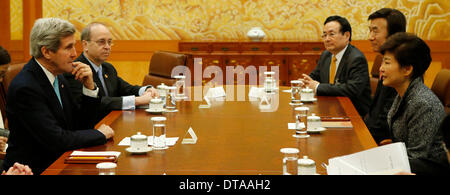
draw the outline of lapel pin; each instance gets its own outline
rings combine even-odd
[[[108,78],[108,75],[107,74],[103,75],[106,77],[104,78]]]

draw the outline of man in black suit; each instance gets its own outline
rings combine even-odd
[[[151,86],[133,86],[118,76],[118,73],[112,64],[105,62],[109,56],[111,51],[111,46],[113,45],[111,33],[105,25],[101,23],[91,23],[84,28],[81,34],[81,39],[83,47],[83,53],[75,60],[89,65],[93,73],[94,81],[100,89],[99,92],[99,96],[101,96],[101,115],[95,120],[99,121],[104,117],[112,110],[132,110],[136,108],[136,106],[149,104],[151,98],[158,95],[156,90]],[[66,79],[69,81],[70,87],[76,102],[80,102],[81,92],[82,85],[75,80],[73,75],[65,74]]]
[[[345,18],[338,16],[331,16],[326,19],[322,36],[326,50],[321,55],[315,69],[309,75],[303,74],[303,80],[308,87],[314,90],[317,95],[330,96],[344,96],[349,97],[359,114],[363,116],[368,112],[370,101],[370,84],[367,60],[362,52],[360,52],[357,48],[350,44],[351,38],[351,27],[349,23]]]
[[[107,139],[113,136],[114,132],[109,126],[103,125],[97,130],[93,128],[95,123],[92,119],[101,100],[97,97],[98,89],[93,81],[92,72],[88,66],[80,62],[72,62],[77,55],[75,48],[74,26],[67,21],[55,18],[43,18],[36,21],[31,31],[30,40],[30,51],[33,56],[13,80],[8,88],[6,112],[9,122],[10,132],[6,157],[3,166],[5,171],[16,162],[29,165],[35,175],[42,172],[66,151],[97,145],[105,144]],[[82,83],[83,89],[82,102],[79,108],[71,97],[67,82],[61,74],[70,73],[74,75],[77,82]]]
[[[364,121],[376,142],[379,143],[391,137],[389,127],[387,121],[387,114],[390,109],[395,97],[396,97],[397,93],[393,88],[385,86],[384,87],[382,78],[380,78],[377,84],[377,88],[368,113]],[[406,18],[401,12],[395,9],[387,8],[383,8],[371,14],[368,19],[370,21],[369,28],[370,31],[369,36],[369,42],[370,40],[374,52],[379,52],[379,48],[383,45],[387,38],[397,32],[406,32]]]

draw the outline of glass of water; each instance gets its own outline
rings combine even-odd
[[[165,121],[166,123],[166,117],[152,117],[151,120],[153,124],[153,143],[152,148],[155,150],[163,150],[168,148],[166,144],[166,126]]]
[[[165,104],[166,112],[176,112],[176,102],[175,98],[176,90],[178,88],[171,86],[173,87],[166,87],[167,91],[165,100]]]
[[[275,90],[276,86],[276,82],[274,76],[275,72],[264,72],[265,77],[264,82],[264,89],[266,93],[273,93]]]
[[[296,107],[295,110],[296,129],[296,135],[295,133],[294,137],[299,138],[306,138],[310,137],[307,133],[307,118],[309,110],[309,108],[307,107]]]
[[[283,148],[279,151],[284,154],[283,161],[283,175],[297,175],[298,173],[298,157],[299,149],[295,148]]]
[[[291,102],[294,103],[300,103],[301,101],[301,92],[303,85],[304,85],[302,81],[298,80],[292,80],[291,83]]]
[[[176,91],[176,95],[175,93],[176,98],[180,99],[184,99],[185,97],[185,76],[181,75],[178,75],[173,77],[176,79],[175,85],[177,90]]]

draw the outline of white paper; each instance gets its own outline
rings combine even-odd
[[[224,97],[226,96],[225,91],[223,87],[224,86],[219,86],[221,87],[210,88],[207,93],[206,96],[207,97],[211,98]]]
[[[296,123],[288,123],[288,129],[292,130],[296,130]],[[299,124],[300,128],[300,129],[305,128],[305,126],[303,122],[302,122]]]
[[[247,96],[254,98],[261,98],[263,96],[264,92],[264,88],[252,87],[251,86],[249,93],[249,95]]]
[[[195,133],[192,128],[193,127],[190,127],[182,141],[182,144],[195,144],[197,141],[197,137]],[[186,138],[187,133],[188,134],[192,137],[190,138]]]
[[[327,168],[328,175],[356,175],[379,174],[389,174],[401,172],[405,172],[410,173],[411,171],[407,154],[405,145],[402,141],[397,143],[389,144],[349,155],[342,156],[329,159],[329,164]]]
[[[122,152],[112,151],[73,151],[71,154],[71,156],[114,156],[119,157],[119,156],[121,153]]]
[[[166,144],[167,146],[171,146],[175,145],[179,138],[177,137],[167,137],[166,140]],[[124,139],[120,141],[118,145],[121,146],[130,146],[130,137],[125,137]],[[153,145],[153,136],[148,136],[148,145]]]

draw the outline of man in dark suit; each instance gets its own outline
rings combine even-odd
[[[321,55],[315,69],[308,75],[303,74],[303,80],[308,87],[314,90],[317,95],[330,96],[344,96],[349,97],[359,114],[363,116],[368,112],[370,101],[370,84],[368,66],[365,56],[357,48],[350,44],[351,38],[351,27],[349,23],[345,18],[338,16],[331,16],[326,19],[322,36],[326,50]]]
[[[114,132],[109,126],[103,125],[97,130],[93,129],[94,123],[92,119],[100,102],[97,96],[98,90],[92,78],[92,72],[88,66],[79,62],[73,62],[76,56],[74,33],[75,29],[73,25],[67,21],[55,18],[43,18],[37,20],[32,29],[30,37],[30,50],[33,57],[24,67],[13,80],[8,88],[7,99],[7,107],[6,111],[9,122],[10,133],[8,143],[9,145],[3,167],[5,171],[16,162],[29,165],[35,174],[41,173],[66,151],[86,147],[105,144],[107,139],[113,136]],[[67,81],[63,78],[62,73],[72,73],[77,81],[83,84],[83,94],[81,107],[76,106],[70,94]]]
[[[395,97],[396,97],[397,93],[395,89],[383,85],[383,80],[380,76],[379,82],[378,80],[376,91],[368,113],[364,121],[367,127],[371,133],[376,143],[378,143],[391,137],[387,120],[387,114],[391,107]],[[383,8],[371,14],[368,19],[370,21],[369,28],[370,31],[369,36],[369,42],[370,40],[374,52],[379,52],[379,48],[383,45],[387,38],[397,32],[406,32],[406,18],[400,11],[389,8]]]
[[[105,25],[101,23],[91,23],[84,28],[81,35],[81,39],[83,47],[83,53],[75,60],[89,65],[93,73],[94,81],[100,89],[99,92],[99,96],[101,96],[101,115],[95,120],[99,121],[104,117],[112,110],[133,110],[136,106],[149,104],[151,98],[157,96],[157,91],[151,86],[133,86],[118,76],[116,69],[114,68],[112,64],[105,62],[109,56],[111,51],[111,46],[113,45],[111,33]],[[65,74],[66,78],[69,82],[71,90],[77,102],[80,102],[81,92],[82,85],[75,80],[73,75]]]

